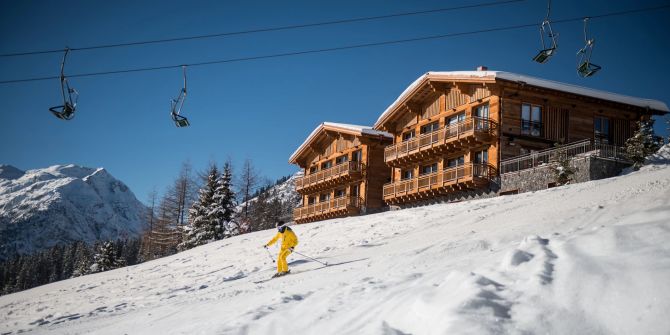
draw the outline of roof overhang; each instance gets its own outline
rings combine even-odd
[[[580,86],[543,79],[502,71],[453,71],[449,72],[429,72],[419,77],[403,91],[393,103],[383,112],[374,125],[373,129],[383,129],[384,124],[393,119],[414,96],[425,94],[427,87],[436,87],[435,83],[439,82],[450,83],[494,83],[501,81],[518,83],[599,99],[648,109],[653,114],[667,114],[670,110],[665,103],[657,100],[633,97],[623,95],[589,88]]]
[[[393,135],[383,131],[376,130],[371,127],[367,126],[354,125],[328,122],[323,122],[313,130],[311,134],[307,138],[289,158],[289,163],[294,164],[298,164],[297,160],[303,155],[309,151],[313,144],[317,142],[324,137],[328,136],[329,132],[340,134],[345,134],[360,137],[393,139]]]

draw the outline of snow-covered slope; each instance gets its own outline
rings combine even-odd
[[[272,230],[252,233],[213,243],[169,257],[139,265],[55,283],[0,297],[0,333],[69,334],[502,334],[667,334],[670,326],[670,170],[667,160],[658,159],[655,164],[624,176],[530,193],[404,210],[293,226],[301,241],[296,250],[330,264],[327,268],[295,253],[289,257],[292,274],[262,283],[254,283],[273,274],[273,264],[261,246],[275,234]]]
[[[77,240],[92,241],[99,239],[115,239],[121,237],[132,237],[138,235],[141,229],[144,207],[135,197],[129,188],[102,168],[93,169],[74,165],[57,165],[42,169],[23,171],[9,165],[0,165],[0,259],[16,252],[27,253],[61,243],[65,243]]]

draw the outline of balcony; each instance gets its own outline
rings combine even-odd
[[[312,192],[333,187],[340,184],[361,178],[364,166],[361,162],[355,162],[353,161],[340,164],[333,167],[310,174],[296,180],[295,184],[297,192],[305,193],[306,192]]]
[[[386,147],[384,155],[386,164],[394,168],[419,162],[427,156],[439,155],[449,151],[454,151],[465,148],[481,145],[496,140],[497,128],[497,124],[492,119],[473,117],[430,133],[424,134],[406,141]]]
[[[492,179],[496,177],[496,170],[493,166],[486,164],[469,163],[461,166],[455,167],[414,178],[386,184],[383,188],[383,196],[385,201],[390,204],[395,204],[415,201],[438,196],[445,195],[450,193],[472,189],[480,189],[487,186]]]
[[[359,214],[362,201],[359,197],[350,196],[348,197],[342,197],[323,202],[313,204],[301,207],[295,208],[293,212],[293,218],[296,223],[303,223],[328,219],[333,218]]]

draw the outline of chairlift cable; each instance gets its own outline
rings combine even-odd
[[[301,55],[310,54],[380,46],[406,43],[455,37],[511,30],[515,30],[533,27],[537,27],[537,23],[529,23],[510,26],[491,28],[478,30],[412,38],[369,43],[345,46],[289,52],[283,53],[244,57],[184,64],[116,70],[75,74],[69,75],[70,78],[87,77],[162,70],[178,68],[184,65],[191,67],[258,60]],[[644,12],[666,9],[670,8],[670,4],[657,6],[595,15],[590,16],[590,19],[594,19],[626,15]],[[39,77],[0,81],[0,84],[7,84],[49,80],[58,79],[58,76]],[[578,17],[569,18],[552,21],[555,23],[565,23],[579,21],[583,20],[583,16]]]
[[[321,22],[272,27],[254,29],[219,33],[161,39],[111,44],[74,48],[70,48],[71,51],[79,51],[101,49],[134,46],[152,44],[173,42],[221,37],[287,30],[297,29],[321,26],[342,24],[386,19],[407,16],[411,16],[442,12],[509,4],[518,2],[522,2],[526,0],[507,0],[459,6],[418,11],[406,12],[375,16],[334,20]],[[0,57],[9,57],[56,53],[63,52],[63,49],[46,50],[0,54]]]

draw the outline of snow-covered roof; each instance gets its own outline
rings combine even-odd
[[[308,145],[311,142],[323,131],[330,130],[360,136],[364,135],[375,136],[381,136],[393,139],[393,135],[384,131],[376,130],[369,126],[354,125],[348,124],[328,122],[323,122],[313,130],[311,134],[307,138],[297,149],[291,156],[288,163],[293,163],[297,157]]]
[[[375,124],[373,128],[378,128],[385,119],[424,82],[428,80],[441,81],[486,81],[493,82],[499,79],[516,82],[523,82],[528,85],[552,89],[559,91],[571,93],[635,106],[648,108],[663,112],[670,112],[667,105],[663,102],[656,100],[634,97],[603,91],[575,85],[513,73],[501,71],[452,71],[448,72],[428,72],[417,79],[404,90],[402,94],[384,111]]]

